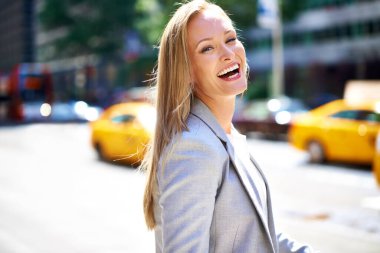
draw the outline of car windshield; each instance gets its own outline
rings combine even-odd
[[[373,111],[367,110],[344,110],[346,111],[341,111],[331,115],[330,117],[335,118],[347,119],[354,120],[363,120],[371,122],[380,122],[380,114],[377,113]]]
[[[136,118],[135,117],[134,115],[126,114],[122,114],[124,115],[120,115],[113,117],[112,117],[111,121],[114,123],[127,123],[132,121]]]
[[[346,111],[341,111],[331,115],[332,118],[349,119],[353,120],[358,118],[358,111],[356,110],[344,110]]]
[[[372,111],[360,111],[360,113],[358,115],[358,119],[360,120],[364,120],[372,122],[380,122],[380,114]]]

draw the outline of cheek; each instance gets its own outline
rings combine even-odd
[[[195,59],[195,61],[193,64],[194,68],[194,72],[195,76],[199,79],[203,79],[208,77],[213,74],[211,72],[213,68],[214,60],[213,61],[212,57],[200,57],[197,59]]]
[[[240,46],[237,47],[235,53],[236,51],[236,55],[241,59],[244,70],[245,69],[247,68],[247,64],[246,59],[245,49],[241,43],[240,42]]]
[[[246,58],[245,49],[241,43],[240,42],[236,49],[236,53],[242,60],[243,62],[244,60],[244,64],[246,62]]]

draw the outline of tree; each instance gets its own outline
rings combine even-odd
[[[62,56],[66,57],[93,53],[103,55],[114,56],[122,48],[124,35],[125,31],[134,27],[135,13],[135,4],[136,0],[75,0],[45,0],[41,11],[39,15],[40,20],[44,29],[49,30],[63,27],[67,31],[66,35],[58,39],[54,42],[58,58]]]
[[[179,7],[178,0],[136,0],[140,5],[139,11],[141,22],[137,23],[140,25],[140,31],[144,31],[148,42],[152,43],[156,43],[165,25],[168,21],[173,13]],[[238,29],[243,31],[257,25],[256,19],[257,7],[257,0],[214,0],[213,2],[222,7],[229,15]],[[307,1],[301,0],[279,0],[279,4],[282,18],[284,22],[290,21],[295,18],[298,13],[303,9],[307,3]]]
[[[308,3],[308,1],[302,0],[279,0],[280,10],[281,10],[281,14],[283,21],[283,22],[287,22],[291,21],[295,18],[296,18],[299,13],[307,7]]]
[[[42,26],[47,30],[59,28],[65,28],[67,32],[64,36],[55,41],[56,53],[55,57],[67,57],[88,54],[95,54],[109,56],[121,56],[121,49],[123,48],[124,36],[127,30],[137,30],[142,39],[149,45],[157,44],[163,29],[172,14],[178,6],[178,0],[45,0],[39,16]],[[214,2],[222,7],[231,17],[239,30],[246,30],[251,27],[256,25],[256,0],[214,0]],[[307,1],[297,0],[279,0],[283,19],[286,21],[294,18],[297,14],[305,5]]]

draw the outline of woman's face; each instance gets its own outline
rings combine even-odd
[[[247,83],[245,70],[246,62],[245,50],[241,42],[237,38],[236,32],[229,18],[222,14],[219,10],[207,9],[194,16],[188,25],[188,50],[192,71],[192,77],[195,87],[195,94],[202,100],[212,100],[221,99],[227,97],[233,97],[245,91],[247,87]]]

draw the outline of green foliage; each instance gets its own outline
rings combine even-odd
[[[240,1],[232,0],[216,0],[213,2],[217,4],[220,6],[229,14],[230,18],[234,21],[235,25],[238,29],[244,30],[255,25],[256,23],[256,15],[257,1],[253,0],[238,0]]]
[[[281,8],[281,14],[283,22],[287,22],[293,20],[299,13],[299,12],[307,7],[308,2],[304,0],[279,0],[280,10]]]
[[[46,29],[52,29],[57,27],[64,26],[71,24],[71,20],[67,14],[67,2],[59,0],[46,0],[44,4],[44,9],[39,14],[39,18],[41,22]]]
[[[140,12],[144,12],[145,14],[139,24],[140,31],[145,31],[147,36],[146,37],[148,42],[153,43],[157,42],[160,35],[164,27],[174,12],[182,2],[186,2],[186,0],[182,1],[174,0],[137,0],[142,8],[138,8]],[[209,0],[212,2],[220,6],[224,9],[234,22],[237,29],[243,31],[248,29],[257,25],[257,0]],[[289,21],[295,18],[300,11],[305,8],[306,1],[298,0],[279,0],[282,19],[285,21]],[[143,7],[142,3],[147,7]],[[145,25],[141,25],[143,24],[145,19]],[[152,6],[156,6],[153,9]]]
[[[148,44],[158,44],[160,36],[166,24],[180,4],[187,1],[169,0],[137,0],[136,5],[136,14],[137,16],[135,26],[141,33],[143,37]],[[256,1],[250,0],[240,0],[238,5],[235,0],[217,0],[212,2],[214,2],[222,7],[231,17],[239,29],[243,30],[254,25],[256,17]]]
[[[252,81],[249,81],[247,90],[244,94],[244,96],[247,100],[262,99],[268,98],[269,94],[268,85],[268,83],[265,77],[265,76],[254,78],[256,79]]]
[[[165,25],[170,18],[172,14],[178,6],[178,0],[45,0],[39,16],[42,26],[47,30],[51,30],[64,27],[67,31],[66,35],[58,39],[54,42],[56,47],[56,54],[53,58],[62,57],[67,57],[92,53],[100,55],[111,56],[122,56],[121,50],[123,46],[124,35],[127,30],[137,30],[142,38],[147,44],[152,45],[157,44],[160,36]],[[243,31],[251,27],[256,25],[256,0],[212,0],[221,7],[228,13],[238,29]],[[307,1],[295,0],[279,0],[284,20],[292,19],[305,5]]]
[[[137,0],[135,8],[136,14],[135,27],[140,33],[145,41],[146,42],[151,45],[153,44],[157,44],[164,26],[165,21],[167,16],[164,8],[159,3],[157,0]]]
[[[45,0],[43,7],[39,15],[40,20],[43,26],[47,30],[64,27],[68,30],[67,35],[54,42],[57,48],[58,56],[69,56],[92,53],[104,55],[113,55],[119,51],[122,47],[124,33],[128,28],[133,28],[135,16],[135,4],[136,0],[76,0]]]

